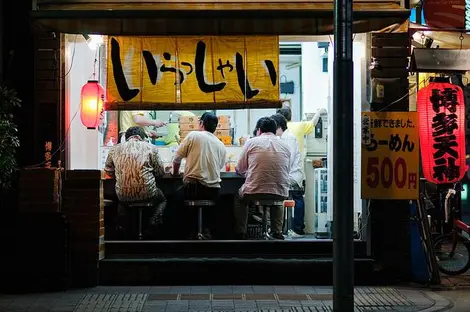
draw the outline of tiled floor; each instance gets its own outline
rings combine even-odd
[[[163,287],[100,287],[47,294],[9,295],[0,295],[0,312],[111,312],[198,312],[221,311],[253,312],[257,311],[286,312],[332,311],[333,301],[332,287],[262,286],[187,286]],[[355,291],[356,312],[373,311],[444,311],[449,305],[449,301],[436,294],[413,289],[358,287]]]

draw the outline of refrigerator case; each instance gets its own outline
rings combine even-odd
[[[314,234],[315,230],[314,218],[315,214],[315,208],[316,204],[315,199],[315,194],[317,187],[315,183],[315,169],[313,166],[313,162],[316,160],[320,160],[326,157],[326,155],[321,156],[307,156],[305,160],[305,166],[304,164],[305,172],[305,194],[304,198],[305,202],[305,232],[308,234]]]
[[[329,220],[329,216],[328,193],[328,168],[318,168],[314,170],[314,179],[315,191],[314,200],[315,204],[314,225],[314,231],[315,237],[320,238],[331,238],[331,220]]]

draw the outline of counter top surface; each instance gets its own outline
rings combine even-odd
[[[221,175],[221,179],[229,179],[233,178],[237,179],[243,179],[245,178],[241,176],[235,172],[221,172],[220,175]],[[183,174],[177,175],[179,176],[174,176],[168,173],[167,173],[161,178],[164,179],[181,179],[183,178]]]
[[[243,179],[245,178],[241,176],[235,172],[221,172],[221,179]],[[167,173],[162,177],[159,179],[175,179],[177,180],[182,179],[183,175],[181,174],[177,176],[172,175],[168,173]],[[106,176],[106,180],[114,180],[113,178],[107,177]]]

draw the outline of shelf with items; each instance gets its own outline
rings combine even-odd
[[[331,227],[328,221],[328,181],[327,177],[328,173],[327,168],[318,168],[314,170],[315,195],[314,196],[315,203],[314,226],[314,233],[316,237],[321,238],[331,238]]]
[[[224,145],[229,146],[233,145],[233,130],[231,126],[230,116],[225,115],[218,116],[219,121],[216,130],[213,134],[220,139],[224,144]],[[193,131],[199,131],[199,118],[195,116],[182,116],[179,118],[180,136],[180,140],[183,140],[187,135]]]

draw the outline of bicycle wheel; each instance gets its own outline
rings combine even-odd
[[[445,235],[440,237],[437,241],[434,246],[435,254],[437,259],[439,270],[443,273],[449,275],[459,275],[464,273],[470,269],[470,247],[467,241],[463,238],[458,235],[454,253],[452,253],[453,243],[453,235]]]

